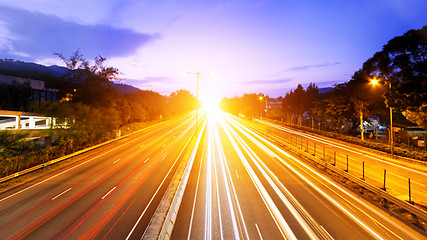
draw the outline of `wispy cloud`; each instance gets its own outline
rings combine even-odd
[[[139,48],[159,38],[158,34],[151,35],[149,34],[139,33],[129,29],[117,28],[106,25],[84,25],[74,22],[65,20],[56,16],[19,9],[0,6],[0,22],[2,26],[0,29],[0,38],[7,39],[0,42],[0,54],[7,57],[20,56],[30,56],[34,58],[40,58],[52,56],[53,52],[61,52],[65,54],[69,54],[79,48],[83,54],[91,58],[99,54],[109,57],[124,57],[132,54]]]
[[[168,77],[164,76],[166,77],[146,77],[142,79],[126,79],[121,82],[132,85],[149,85],[158,83],[167,84],[172,84],[176,83],[176,80],[174,78]]]
[[[328,67],[341,64],[340,62],[336,62],[334,63],[327,63],[321,64],[309,65],[305,65],[294,67],[284,70],[286,72],[301,71],[305,71],[314,68],[321,68]]]
[[[290,82],[293,80],[290,78],[283,78],[285,79],[281,79],[263,80],[261,79],[255,80],[243,81],[239,83],[246,84],[262,84],[267,85],[280,84]]]
[[[169,27],[177,23],[185,18],[185,16],[179,15],[181,16],[177,16],[172,19],[167,23],[167,27]]]
[[[221,1],[213,7],[212,11],[215,12],[222,12],[228,10],[232,10],[244,8],[260,8],[267,4],[268,3],[272,1],[270,0],[225,0]]]

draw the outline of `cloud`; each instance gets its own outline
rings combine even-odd
[[[228,10],[233,10],[245,8],[260,8],[271,2],[271,0],[224,0],[222,1],[221,1],[212,8],[212,11],[218,13],[218,12],[222,12]]]
[[[0,27],[0,40],[0,54],[4,56],[29,56],[36,58],[50,57],[55,52],[63,53],[66,55],[70,54],[78,49],[84,54],[91,58],[100,54],[109,57],[123,57],[131,55],[139,48],[159,38],[158,34],[151,35],[149,34],[139,33],[129,29],[116,28],[108,25],[84,25],[63,19],[53,15],[48,15],[41,13],[18,9],[0,6]]]
[[[169,27],[176,24],[177,23],[181,21],[186,17],[181,15],[179,16],[177,16],[172,19],[168,22],[167,27]]]
[[[328,63],[313,65],[307,65],[299,66],[284,70],[285,72],[300,71],[304,71],[308,70],[312,68],[317,68],[328,67],[341,64],[340,62],[336,62],[334,63]]]
[[[281,79],[265,80],[252,80],[239,82],[242,84],[269,84],[267,85],[276,84],[280,84],[290,82],[293,80],[290,78],[283,78],[285,79]]]
[[[123,84],[124,83],[132,85],[147,85],[153,83],[173,84],[177,82],[176,81],[174,78],[168,77],[146,77],[142,79],[127,79],[123,80]]]
[[[346,82],[343,80],[330,80],[328,81],[320,81],[316,82],[316,85],[323,87],[324,86],[334,86],[336,84],[340,84]]]

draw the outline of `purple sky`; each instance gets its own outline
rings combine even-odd
[[[196,90],[196,75],[184,72],[200,72],[200,95],[211,93],[220,97],[231,97],[251,92],[268,94],[273,97],[282,96],[299,83],[305,86],[314,81],[320,88],[347,81],[362,64],[392,38],[412,29],[418,29],[427,23],[427,0],[334,0],[330,1],[306,0],[297,1],[285,0],[236,0],[214,1],[158,0],[154,1],[128,0],[0,0],[0,58],[11,58],[24,61],[31,61],[47,65],[62,64],[52,55],[56,51],[68,56],[78,48],[89,60],[100,54],[108,59],[108,64],[118,68],[122,73],[123,82],[144,89],[153,90],[167,95],[178,89],[189,89],[194,95]]]

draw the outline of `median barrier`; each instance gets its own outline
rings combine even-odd
[[[189,177],[201,138],[203,134],[199,134],[189,157],[188,162],[184,161],[180,164],[158,207],[141,239],[148,239],[146,240],[157,239],[166,240],[171,238],[172,233],[177,215],[181,204],[184,193]],[[206,123],[206,119],[202,127],[201,132],[203,133]],[[184,156],[185,160],[189,156]],[[192,136],[193,138],[194,132]]]

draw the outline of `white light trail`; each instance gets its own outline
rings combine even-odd
[[[379,239],[383,239],[382,237],[370,228],[364,223],[345,208],[331,197],[311,182],[279,156],[275,154],[277,159],[279,160],[296,174],[308,184],[322,195],[342,211],[345,213],[362,227],[375,237]],[[349,197],[351,195],[335,184],[309,167],[305,164],[300,161],[284,151],[263,137],[252,131],[236,121],[232,119],[229,119],[232,121],[243,129],[244,129],[243,133],[245,134],[245,131],[249,132],[268,145],[285,156],[297,162],[304,167],[314,174],[343,192],[347,193]],[[247,136],[256,141],[258,141],[251,136]],[[387,229],[391,232],[393,231]]]
[[[285,238],[290,239],[297,239],[292,230],[285,220],[277,207],[265,188],[264,187],[259,179],[256,174],[250,166],[248,162],[247,162],[243,153],[237,145],[237,144],[226,125],[224,125],[224,121],[220,122],[238,155],[245,167],[257,189],[265,204],[267,208],[270,212],[278,227],[282,233]]]

